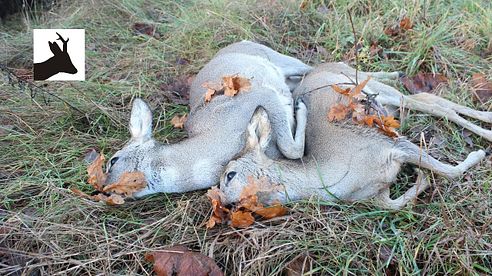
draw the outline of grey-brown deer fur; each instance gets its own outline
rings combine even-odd
[[[293,96],[302,99],[308,108],[308,121],[306,131],[305,157],[298,160],[273,160],[263,153],[271,138],[269,116],[261,109],[256,111],[248,127],[247,145],[242,156],[230,162],[221,178],[220,188],[225,194],[227,203],[238,201],[240,193],[247,183],[248,176],[252,176],[258,179],[264,178],[271,183],[280,185],[275,192],[261,194],[266,204],[278,200],[282,202],[316,197],[330,201],[341,200],[349,202],[372,199],[379,205],[386,208],[400,209],[430,185],[420,170],[417,183],[400,197],[394,200],[389,198],[389,187],[394,182],[403,163],[411,163],[421,168],[429,169],[441,175],[451,178],[457,177],[484,158],[486,153],[481,150],[470,153],[466,159],[457,166],[453,166],[442,163],[426,154],[425,150],[403,138],[395,140],[386,136],[374,128],[365,127],[349,122],[330,123],[327,119],[327,112],[332,105],[347,100],[340,94],[335,92],[329,85],[349,82],[355,79],[355,70],[343,64],[337,63],[320,65],[310,73],[306,77],[295,91]],[[369,81],[365,89],[369,93],[381,93],[377,98],[386,106],[399,106],[403,98],[401,93],[391,87],[381,83],[376,79],[397,78],[398,73],[373,73],[373,80]],[[367,79],[369,73],[360,72],[359,80]],[[491,114],[475,112],[486,117]]]

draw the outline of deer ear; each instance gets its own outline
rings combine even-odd
[[[152,134],[152,115],[151,111],[149,107],[142,99],[137,98],[133,101],[133,105],[131,113],[130,123],[129,127],[131,135],[131,139],[137,142],[142,143],[150,139]]]
[[[258,152],[264,153],[271,139],[271,125],[269,120],[268,115],[263,107],[258,107],[254,113],[247,128],[247,137],[246,150],[254,150]]]
[[[55,42],[48,42],[49,44],[50,49],[53,54],[56,55],[62,52],[57,43]]]

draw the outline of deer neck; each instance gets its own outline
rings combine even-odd
[[[52,57],[47,60],[43,62],[34,64],[35,70],[34,68],[35,75],[36,73],[35,79],[47,79],[54,75],[58,73],[56,70],[53,70],[54,57]]]
[[[217,184],[224,167],[240,150],[243,146],[237,141],[242,141],[241,137],[225,136],[229,138],[224,140],[224,134],[220,135],[200,135],[186,139],[178,143],[167,145],[162,145],[156,153],[151,153],[157,160],[154,161],[153,169],[159,172],[164,176],[168,178],[169,182],[163,188],[167,193],[169,189],[173,192],[185,192],[200,189],[204,189]]]

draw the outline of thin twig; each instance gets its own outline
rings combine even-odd
[[[47,90],[42,87],[37,85],[30,81],[23,79],[18,76],[9,68],[5,65],[4,64],[0,64],[0,70],[6,72],[8,77],[9,81],[10,84],[14,85],[14,80],[11,78],[13,77],[15,78],[19,86],[24,91],[26,84],[27,86],[31,92],[31,98],[33,99],[36,95],[36,91],[39,91],[52,97],[64,103],[74,110],[85,116],[86,116],[86,113],[73,105],[71,103],[57,95]],[[46,104],[47,104],[46,99],[44,99],[45,103]]]
[[[355,71],[356,69],[355,78],[356,78],[355,81],[356,85],[358,85],[358,70],[359,66],[358,57],[358,53],[357,46],[359,41],[358,40],[353,22],[351,13],[351,9],[348,9],[348,14],[351,25],[354,38],[354,47],[356,66]]]

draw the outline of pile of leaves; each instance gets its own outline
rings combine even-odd
[[[359,84],[348,84],[349,87],[344,89],[335,84],[331,85],[333,90],[347,98],[348,102],[347,104],[339,103],[332,105],[329,110],[327,115],[330,122],[339,122],[351,118],[356,123],[370,127],[375,127],[385,135],[392,137],[398,137],[399,135],[396,129],[400,127],[399,121],[392,116],[385,116],[378,110],[372,108],[374,99],[368,97],[362,93],[364,88],[370,79],[370,77]]]
[[[107,175],[103,170],[103,166],[105,159],[104,155],[102,153],[97,155],[96,159],[87,167],[88,179],[88,183],[95,189],[96,193],[93,195],[89,195],[75,188],[71,188],[72,192],[82,197],[97,201],[102,201],[109,205],[119,205],[124,204],[126,198],[131,197],[136,192],[141,190],[147,186],[144,174],[141,172],[124,172],[116,182],[106,186],[104,186],[106,181]]]
[[[242,77],[238,75],[233,75],[229,76],[223,76],[221,84],[215,83],[207,82],[201,85],[208,90],[205,94],[205,102],[210,102],[213,96],[221,94],[231,97],[235,96],[238,93],[242,91],[248,91],[251,87],[251,83],[249,79]]]
[[[252,215],[255,214],[264,219],[269,219],[285,215],[288,210],[278,202],[272,205],[273,206],[266,207],[261,203],[258,197],[258,193],[263,192],[272,192],[278,190],[277,186],[271,184],[263,178],[256,182],[251,175],[248,179],[248,183],[241,192],[239,202],[231,209],[227,208],[223,205],[224,194],[217,187],[213,187],[207,192],[207,196],[212,204],[213,212],[206,225],[207,228],[212,228],[218,223],[224,224],[229,223],[231,227],[240,228],[245,228],[251,225],[255,222],[255,217]]]

